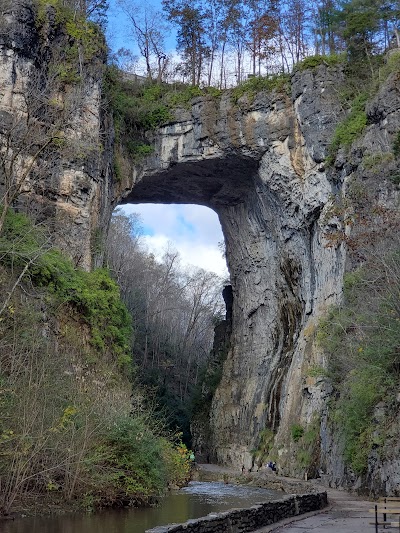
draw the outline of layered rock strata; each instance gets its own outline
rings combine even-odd
[[[29,0],[5,1],[0,7],[0,131],[2,146],[11,146],[6,155],[4,151],[0,160],[8,167],[6,174],[14,175],[15,181],[20,180],[20,189],[12,205],[29,213],[40,223],[44,221],[51,227],[53,241],[70,255],[77,266],[88,269],[102,261],[95,252],[101,234],[107,227],[112,210],[111,199],[112,173],[112,123],[102,101],[102,64],[105,58],[100,55],[93,58],[90,63],[82,66],[80,77],[73,83],[55,83],[54,71],[67,68],[60,55],[68,45],[70,38],[58,22],[54,8],[49,6],[45,14],[47,23],[38,24],[35,4]],[[3,196],[9,185],[10,176],[0,175],[0,190]],[[30,166],[32,171],[22,180],[24,169]],[[53,116],[53,128],[47,122]]]
[[[175,122],[159,129],[151,138],[155,152],[142,171],[134,175],[134,181],[125,192],[124,202],[182,202],[206,205],[217,212],[224,234],[233,295],[231,348],[224,364],[222,380],[214,396],[210,422],[213,446],[208,455],[225,464],[252,466],[252,450],[257,447],[260,433],[267,427],[274,432],[283,431],[304,411],[309,419],[324,397],[323,387],[315,387],[310,400],[300,400],[305,383],[303,369],[306,340],[304,332],[328,306],[338,301],[341,295],[344,258],[343,246],[327,247],[326,232],[340,224],[328,216],[329,201],[336,186],[329,178],[323,164],[328,143],[340,111],[335,89],[340,70],[331,73],[323,66],[318,70],[295,75],[292,85],[293,95],[275,92],[257,95],[253,101],[243,98],[234,106],[228,93],[219,100],[204,97],[193,101],[191,110],[178,112]]]
[[[15,204],[35,214],[38,220],[46,220],[53,229],[54,240],[71,255],[76,264],[88,269],[97,262],[93,259],[97,241],[106,232],[111,211],[118,203],[193,203],[207,206],[217,211],[224,234],[233,295],[230,347],[224,363],[221,382],[213,398],[209,423],[211,448],[207,451],[219,462],[245,468],[252,468],[254,449],[260,445],[260,436],[266,429],[274,435],[282,472],[293,473],[290,427],[296,422],[311,423],[315,413],[323,412],[330,390],[326,380],[310,377],[307,368],[324,365],[323,356],[312,340],[319,319],[329,306],[340,301],[346,257],[342,242],[329,236],[348,231],[332,209],[332,198],[346,193],[346,181],[357,173],[364,179],[361,162],[364,154],[389,152],[400,127],[400,96],[396,78],[389,79],[368,109],[369,126],[350,154],[340,151],[333,167],[326,168],[325,160],[334,129],[345,113],[338,99],[337,85],[344,78],[340,67],[331,70],[322,65],[315,69],[293,74],[290,92],[259,93],[254,99],[245,96],[234,102],[229,92],[218,98],[195,98],[188,109],[177,110],[175,119],[147,136],[155,152],[120,181],[112,183],[112,125],[101,107],[101,70],[89,69],[79,87],[79,101],[74,118],[64,132],[69,150],[59,150],[52,160],[38,159],[37,170],[25,184]],[[45,39],[37,33],[32,6],[28,0],[21,0],[5,10],[0,33],[0,127],[3,143],[9,122],[17,115],[26,116],[27,95],[37,72],[61,37],[50,23]],[[321,434],[321,460],[338,484],[345,484],[346,472],[335,437],[323,423]],[[375,194],[380,200],[395,205],[397,194],[383,175]],[[397,471],[396,457],[375,483],[387,486],[387,472]],[[64,93],[51,95],[53,104],[66,97]],[[72,149],[87,146],[83,152]],[[39,172],[47,163],[47,172]]]

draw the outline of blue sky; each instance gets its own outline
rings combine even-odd
[[[226,263],[218,246],[219,242],[223,240],[222,232],[218,217],[214,211],[203,206],[196,205],[158,204],[128,204],[121,207],[126,214],[137,213],[141,216],[144,233],[143,239],[149,251],[153,252],[157,257],[161,257],[168,246],[171,246],[179,252],[183,264],[196,266],[214,272],[224,278],[228,277]]]
[[[126,16],[122,12],[121,8],[118,7],[117,0],[110,0],[110,7],[108,13],[108,21],[107,36],[109,45],[114,52],[121,48],[126,48],[131,50],[135,53],[139,53],[138,52],[133,39],[129,34],[129,25],[126,20]],[[175,33],[173,28],[171,26],[171,31],[168,32],[166,42],[167,52],[173,52],[175,45]],[[145,4],[152,7],[157,11],[162,12],[162,5],[161,0],[147,0]],[[141,6],[143,5],[142,0],[136,1],[136,5]],[[164,15],[162,16],[164,22],[166,20]]]
[[[162,256],[167,247],[171,246],[179,251],[183,263],[212,271],[225,278],[228,274],[225,261],[218,246],[218,242],[222,241],[223,237],[220,224],[216,213],[209,209],[202,206],[190,205],[139,204],[122,206],[126,213],[139,213],[143,222],[144,240],[149,250],[157,256]],[[137,54],[135,49],[124,18],[116,4],[116,0],[110,1],[108,36],[109,47],[115,52],[122,47],[130,49]],[[151,0],[147,3],[161,11],[161,1]],[[172,50],[175,43],[174,31],[170,32],[169,46]]]

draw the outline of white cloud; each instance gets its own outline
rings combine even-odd
[[[228,276],[226,264],[217,243],[223,240],[222,230],[216,213],[210,209],[197,205],[182,205],[146,204],[134,205],[130,204],[122,206],[125,213],[136,213],[140,214],[146,234],[143,239],[149,250],[157,257],[161,257],[169,243],[179,252],[183,264],[196,266],[216,273],[224,278]]]

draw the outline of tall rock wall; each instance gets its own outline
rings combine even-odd
[[[178,112],[176,122],[162,128],[151,138],[156,151],[141,173],[134,176],[135,186],[129,184],[124,201],[177,202],[199,203],[210,207],[218,213],[225,239],[227,258],[233,291],[233,303],[231,348],[224,363],[222,379],[214,397],[210,421],[213,447],[205,454],[225,464],[252,466],[252,452],[259,444],[260,433],[267,428],[286,435],[291,424],[302,415],[310,421],[313,413],[321,407],[325,391],[318,385],[308,399],[304,397],[306,334],[316,324],[321,313],[341,298],[345,256],[342,245],[327,246],[326,234],[339,228],[340,222],[330,216],[330,200],[338,186],[325,169],[324,162],[332,133],[341,112],[335,86],[342,75],[341,70],[329,71],[323,66],[314,71],[296,74],[292,81],[292,94],[277,92],[258,94],[252,102],[245,96],[234,106],[229,93],[218,100],[200,98],[193,102],[192,110]],[[281,465],[290,460],[290,450],[282,450]],[[314,354],[315,364],[321,364],[318,354]]]
[[[345,79],[341,67],[331,68],[322,65],[315,69],[297,72],[292,76],[290,93],[280,92],[260,93],[253,99],[244,96],[235,104],[228,93],[219,99],[199,98],[193,101],[191,109],[177,111],[175,121],[147,135],[155,150],[143,166],[134,170],[131,182],[126,183],[120,202],[176,202],[197,203],[211,207],[218,214],[224,234],[233,295],[232,332],[221,380],[213,398],[208,428],[199,420],[198,433],[194,424],[195,442],[202,456],[228,465],[252,467],[256,458],[254,451],[263,447],[263,439],[273,437],[269,447],[277,458],[281,472],[290,475],[316,474],[319,469],[329,473],[329,482],[338,486],[358,487],[361,481],[345,466],[339,434],[332,433],[328,407],[332,392],[330,381],[312,370],[326,367],[325,356],[315,340],[318,323],[330,307],[342,300],[343,278],[348,260],[344,244],[350,230],[343,216],[337,212],[337,201],[345,204],[349,183],[356,179],[371,192],[377,205],[388,205],[398,210],[398,191],[389,178],[399,165],[394,159],[382,168],[380,179],[363,164],[365,157],[390,153],[400,125],[399,107],[400,98],[396,76],[390,77],[368,109],[368,125],[363,135],[350,150],[340,149],[334,162],[328,166],[326,161],[334,130],[345,114],[337,89]],[[314,471],[294,461],[296,445],[292,432],[295,425],[315,430],[315,447],[311,451]],[[392,493],[397,473],[396,454],[392,462],[369,474],[371,485]]]
[[[148,134],[154,153],[117,183],[112,183],[112,125],[101,107],[101,76],[99,69],[88,69],[84,82],[79,85],[80,104],[70,127],[65,127],[66,145],[77,149],[57,152],[46,173],[33,173],[15,204],[46,220],[53,228],[54,239],[84,268],[92,267],[95,237],[106,232],[111,211],[116,204],[129,202],[192,203],[208,206],[217,212],[223,229],[232,287],[232,331],[221,380],[212,402],[208,430],[213,448],[202,452],[222,463],[250,468],[254,460],[253,453],[266,431],[273,433],[281,471],[293,475],[291,427],[296,423],[308,424],[321,412],[325,417],[327,400],[331,391],[327,380],[310,377],[309,368],[324,365],[323,355],[313,339],[319,319],[331,305],[340,301],[346,257],[343,241],[335,241],[329,236],[348,231],[332,208],[334,196],[345,196],[347,180],[357,172],[364,180],[361,162],[364,154],[389,152],[400,126],[400,97],[397,80],[390,78],[369,108],[369,126],[350,154],[340,151],[334,166],[326,167],[325,160],[335,127],[345,114],[336,89],[343,78],[342,70],[321,65],[316,69],[294,73],[290,91],[271,91],[252,98],[245,96],[234,102],[229,92],[218,98],[206,97],[193,99],[190,109],[177,109],[175,120]],[[58,30],[49,26],[46,39],[38,35],[31,3],[21,0],[6,12],[0,40],[0,126],[3,144],[8,123],[15,115],[26,113],[26,94],[43,58],[49,57],[53,44],[63,42]],[[323,423],[321,433],[320,462],[332,473],[332,483],[345,484],[347,477],[338,442]],[[395,205],[398,194],[383,176],[376,193],[379,200]],[[90,150],[79,151],[88,137],[93,139]],[[65,98],[65,92],[51,98]],[[207,446],[199,434],[196,440]]]
[[[12,203],[14,207],[22,209],[34,217],[38,223],[45,221],[51,228],[53,241],[70,255],[77,266],[88,269],[96,264],[96,247],[101,231],[106,230],[112,210],[111,200],[112,178],[112,122],[102,102],[102,86],[104,54],[99,53],[82,65],[80,75],[73,79],[68,63],[63,55],[73,43],[58,19],[55,9],[49,6],[45,11],[39,24],[37,8],[31,0],[5,0],[0,7],[0,131],[3,149],[1,160],[7,170],[0,175],[0,193],[7,190],[10,180],[19,181],[19,190]],[[31,171],[22,178],[28,166]],[[54,127],[48,126],[50,116]]]

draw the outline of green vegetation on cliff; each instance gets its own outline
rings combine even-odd
[[[48,292],[59,306],[69,306],[72,312],[77,313],[90,330],[90,344],[100,352],[112,348],[112,354],[119,366],[127,365],[131,362],[130,351],[131,327],[129,314],[120,299],[118,286],[110,277],[106,270],[100,269],[90,272],[75,269],[70,261],[58,251],[49,247],[46,234],[43,228],[33,227],[30,222],[24,215],[9,211],[0,240],[2,256],[2,264],[14,270],[19,269],[37,287],[46,287]]]
[[[346,76],[344,83],[338,87],[344,109],[346,109],[346,115],[343,120],[339,121],[336,127],[329,149],[328,163],[333,163],[340,147],[349,150],[352,144],[360,137],[368,123],[368,119],[366,111],[366,106],[373,98],[377,93],[385,80],[391,75],[398,75],[400,71],[400,52],[395,50],[388,57],[378,56],[373,58],[376,69],[372,74],[369,71],[367,76],[357,64],[348,63],[345,68]],[[304,63],[309,65],[313,57],[305,59]]]
[[[44,228],[33,226],[25,216],[9,211],[0,241],[0,414],[0,515],[23,503],[27,495],[32,499],[40,497],[45,509],[47,505],[58,504],[90,508],[144,503],[161,494],[169,483],[180,484],[188,477],[189,463],[185,447],[164,431],[145,406],[145,394],[136,383],[133,388],[127,376],[132,374],[133,367],[130,361],[131,327],[127,310],[120,300],[118,288],[105,269],[89,273],[77,270],[62,254],[51,248]]]
[[[157,83],[142,79],[137,80],[134,75],[124,74],[116,66],[108,66],[104,82],[104,90],[113,114],[116,137],[116,157],[117,167],[116,176],[121,178],[121,173],[127,163],[123,161],[126,156],[137,163],[144,157],[151,154],[153,149],[145,134],[166,123],[173,121],[176,109],[180,107],[188,108],[193,98],[200,96],[218,97],[222,92],[210,87],[203,89],[180,83]]]
[[[362,163],[369,173],[362,182],[354,177],[349,183],[345,204],[336,207],[336,215],[352,226],[351,235],[342,235],[339,241],[347,244],[349,268],[344,280],[344,296],[342,305],[331,309],[319,326],[317,339],[327,356],[326,376],[330,379],[338,394],[331,402],[331,423],[343,438],[345,460],[357,474],[366,473],[368,465],[368,460],[373,450],[384,458],[388,457],[392,440],[399,436],[392,423],[398,410],[397,397],[400,384],[400,271],[399,214],[397,208],[378,204],[376,195],[380,185],[377,179],[382,165],[387,169],[388,157],[374,158],[373,164]]]
[[[105,38],[100,26],[87,18],[87,13],[83,8],[83,4],[78,7],[75,3],[59,0],[35,0],[36,13],[35,22],[40,36],[45,43],[48,38],[48,33],[61,28],[61,33],[65,33],[64,44],[53,50],[53,63],[51,67],[58,83],[70,85],[82,81],[84,72],[89,65],[92,69],[96,59],[98,69],[106,53],[107,48]],[[102,4],[105,3],[99,0],[97,12],[101,16]]]
[[[388,252],[379,256],[371,257],[360,268],[345,277],[345,299],[342,306],[332,309],[329,315],[321,323],[318,334],[319,342],[328,355],[328,371],[334,385],[340,393],[339,399],[333,404],[335,425],[343,436],[345,458],[356,473],[365,473],[368,457],[373,447],[378,448],[383,443],[390,428],[390,420],[397,412],[396,398],[400,383],[400,297],[400,252]],[[385,424],[378,416],[375,411],[379,402],[383,402],[385,411]]]

